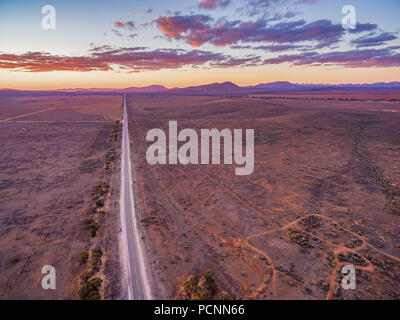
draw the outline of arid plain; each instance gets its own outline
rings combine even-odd
[[[107,166],[105,157],[113,147],[118,152],[119,140],[115,141],[113,134],[114,121],[121,117],[121,96],[81,96],[65,95],[35,96],[5,95],[0,97],[0,139],[1,143],[0,172],[0,299],[79,299],[80,277],[94,260],[91,250],[102,247],[102,264],[97,263],[94,275],[104,280],[100,289],[101,298],[118,298],[119,273],[118,264],[118,209],[119,189],[118,174],[112,175],[118,165],[117,159]],[[41,272],[43,265],[53,265],[56,270],[56,290],[42,290],[41,281],[44,276]],[[100,183],[106,183],[108,188],[99,201],[95,203],[94,187]]]
[[[132,143],[135,147],[134,158],[140,213],[154,278],[167,297],[191,299],[206,298],[261,299],[398,299],[400,295],[399,197],[400,193],[400,107],[396,101],[349,101],[310,99],[285,99],[258,97],[253,98],[146,96],[128,96],[128,106]],[[145,142],[146,132],[153,128],[161,128],[168,132],[168,120],[177,120],[178,129],[227,128],[255,129],[255,170],[250,176],[235,176],[234,165],[149,165],[145,158],[146,148],[151,144]],[[357,290],[343,290],[341,286],[341,267],[350,263],[356,267]],[[211,294],[202,288],[203,273],[211,270],[215,281],[215,291]]]
[[[292,99],[262,96],[242,97],[217,97],[156,94],[128,94],[127,99],[135,197],[141,237],[145,245],[152,287],[155,298],[190,299],[400,299],[400,293],[400,129],[400,107],[397,101],[377,101],[365,100],[349,101],[300,98]],[[122,95],[92,95],[15,96],[5,95],[0,98],[1,153],[0,158],[0,299],[104,298],[118,299],[120,295],[120,269],[118,256],[120,160],[120,128]],[[146,133],[153,128],[167,129],[169,120],[178,120],[178,129],[227,128],[255,129],[255,163],[253,175],[235,176],[234,165],[148,165],[145,156],[147,148]],[[57,268],[57,290],[48,292],[40,287],[41,269],[47,263]],[[341,289],[341,266],[353,264],[357,271],[357,290]]]

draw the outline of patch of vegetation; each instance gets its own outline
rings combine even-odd
[[[368,265],[365,259],[362,257],[356,252],[350,253],[352,252],[348,252],[346,253],[339,253],[337,256],[339,262],[347,262],[353,264],[357,266],[361,266],[365,267]]]
[[[364,151],[360,156],[360,160],[363,170],[374,180],[377,185],[383,189],[386,195],[389,200],[388,201],[389,212],[396,215],[400,215],[400,200],[397,198],[400,197],[400,188],[396,186],[388,179],[384,177],[383,172],[377,165],[373,164],[371,160],[369,159],[368,154]]]
[[[358,238],[355,238],[351,239],[347,244],[346,242],[346,247],[351,248],[355,248],[361,246],[363,243],[364,242],[360,239]]]
[[[93,271],[97,271],[101,265],[101,258],[103,254],[103,253],[102,249],[98,246],[93,249],[92,248],[91,257],[91,262],[93,270]]]
[[[101,208],[103,208],[105,204],[105,198],[104,200],[105,195],[109,192],[109,185],[103,182],[100,182],[93,186],[93,187],[92,191],[94,204],[91,207],[91,211],[94,213],[101,211]]]
[[[94,274],[95,273],[91,270],[89,271],[83,272],[80,277],[81,281],[81,284],[87,283],[87,282]]]
[[[209,271],[204,272],[203,276],[205,280],[204,282],[204,286],[206,290],[209,295],[214,296],[217,292],[217,287],[214,279],[214,275],[212,271],[211,270],[207,270]]]
[[[222,292],[218,292],[216,296],[216,300],[232,300],[231,296],[225,291],[220,291]]]
[[[330,285],[326,281],[320,280],[319,280],[317,284],[318,288],[320,289],[325,293],[327,293],[329,290]]]
[[[100,226],[98,222],[91,218],[89,218],[84,220],[84,225],[85,225],[87,229],[89,229],[91,236],[94,237],[96,236]]]
[[[118,120],[117,119],[114,123],[114,125],[112,129],[112,133],[109,139],[110,142],[115,142],[117,141],[120,129],[120,121]]]
[[[184,286],[184,292],[189,295],[190,293],[191,295],[192,291],[200,291],[201,289],[201,287],[199,285],[199,279],[196,275],[189,280],[185,281]]]
[[[392,198],[389,202],[389,204],[390,212],[395,215],[399,215],[400,217],[400,200],[395,198]]]
[[[82,273],[80,277],[81,281],[81,286],[78,293],[81,299],[88,300],[96,300],[102,298],[99,289],[103,281],[99,278],[92,278],[99,270],[102,263],[101,259],[103,255],[103,250],[98,246],[93,248],[91,252],[90,261],[92,268],[88,271]],[[90,207],[90,212],[93,213],[105,214],[104,208],[105,204],[105,198],[108,193],[110,188],[108,184],[104,182],[99,182],[92,187],[93,202]],[[100,227],[99,223],[94,218],[86,218],[83,222],[85,226],[89,230],[92,237],[95,237]],[[115,149],[114,147],[106,152],[104,162],[105,166],[104,169],[106,173],[111,172],[112,163],[115,159]],[[120,129],[120,122],[118,119],[114,124],[109,142],[117,141]],[[78,257],[81,264],[85,264],[89,258],[88,252],[81,252]],[[98,165],[98,162],[94,163],[89,161],[84,163],[83,164],[83,168],[87,170],[94,168],[94,164]],[[100,167],[101,165],[101,159],[100,161]]]
[[[192,300],[216,300],[214,299],[223,300],[229,300],[231,299],[230,295],[226,292],[219,289],[214,278],[214,273],[210,270],[203,272],[202,276],[194,276],[183,283],[184,298]]]
[[[306,226],[311,228],[315,228],[319,227],[321,223],[321,219],[319,217],[315,216],[311,215],[313,216],[309,216],[301,220],[301,224],[305,225]]]
[[[104,207],[104,200],[102,199],[98,199],[94,201],[96,202],[95,203],[97,208],[100,208]]]
[[[117,141],[119,129],[120,129],[120,124],[119,120],[116,120],[114,124],[113,131],[114,141]]]
[[[91,270],[82,273],[80,277],[81,281],[81,286],[78,293],[81,299],[88,300],[96,300],[102,298],[99,289],[103,281],[99,278],[92,278],[99,270],[102,263],[101,259],[103,255],[103,250],[98,246],[93,248],[90,256]],[[90,205],[89,212],[93,214],[95,213],[104,214],[105,198],[109,191],[110,187],[107,183],[100,181],[92,187],[92,204]],[[99,232],[100,225],[94,218],[88,218],[83,221],[84,226],[89,230],[92,237],[96,237],[98,230]],[[106,152],[104,161],[105,165],[104,169],[106,173],[111,172],[110,168],[115,158],[115,149],[114,147]],[[112,131],[112,135],[108,142],[117,141],[120,128],[120,123],[118,119],[114,124]],[[78,257],[78,259],[81,264],[85,264],[89,258],[88,252],[81,252]],[[94,166],[92,162],[86,162],[84,167],[90,169]],[[101,159],[100,161],[100,167],[101,165]]]
[[[385,178],[381,169],[377,166],[371,162],[366,154],[360,154],[360,159],[362,167],[367,173],[370,177],[374,179],[376,184],[381,187],[384,188],[385,192],[389,195],[393,195],[392,185],[390,181]]]
[[[96,273],[101,265],[101,258],[103,255],[103,251],[100,246],[97,246],[91,250],[91,259],[92,269],[84,272],[80,276],[80,288],[78,292],[81,299],[86,300],[97,300],[101,298],[101,293],[100,295],[99,288],[101,287],[102,281],[100,278],[92,278]],[[84,252],[86,257],[87,252]]]
[[[299,230],[291,229],[290,231],[289,229],[290,235],[290,237],[289,235],[290,240],[296,243],[302,247],[305,248],[313,248],[313,245],[310,243],[308,234]]]
[[[78,259],[79,263],[84,264],[86,263],[89,257],[89,256],[88,252],[84,251],[82,252],[80,252],[78,256]]]
[[[335,262],[335,257],[333,252],[331,252],[327,254],[326,257],[326,258],[329,262],[332,267],[334,267],[336,263]]]
[[[101,294],[100,296],[99,288],[101,287],[103,280],[99,278],[88,279],[87,281],[82,283],[81,287],[78,292],[79,295],[82,300],[97,300],[101,299]]]
[[[104,160],[105,165],[104,169],[105,173],[109,173],[111,172],[111,168],[112,164],[115,159],[115,148],[113,147],[106,153],[105,158],[105,162]]]
[[[12,264],[15,264],[19,262],[20,261],[20,257],[17,256],[10,259],[10,260]]]
[[[344,258],[345,260],[345,255],[343,253],[339,253],[337,256],[338,259],[340,263],[341,262],[345,261]]]
[[[108,193],[109,189],[109,185],[104,182],[98,182],[97,184],[93,186],[93,192],[96,198],[97,199],[104,196]]]
[[[115,148],[111,148],[106,154],[105,157],[106,161],[109,161],[111,163],[115,158]]]
[[[87,160],[82,161],[79,167],[79,170],[83,172],[92,172],[97,169],[100,168],[101,168],[102,163],[101,160],[97,159],[98,160],[89,159]]]
[[[113,147],[106,153],[104,163],[104,172],[106,173],[110,173],[111,171],[112,164],[115,159],[115,148]],[[116,142],[118,139],[119,133],[121,130],[120,121],[116,120],[112,129],[112,132],[110,137],[109,140],[110,143]]]
[[[281,272],[285,274],[293,279],[302,283],[303,283],[303,281],[298,275],[294,273],[294,264],[293,267],[289,268],[292,270],[288,270],[286,269],[282,266],[277,266],[276,269]]]
[[[147,227],[151,225],[155,225],[159,224],[159,222],[157,218],[158,217],[152,216],[148,216],[148,217],[141,219],[141,221],[145,228],[146,227]]]
[[[366,257],[371,263],[375,265],[380,267],[384,267],[384,263],[380,261],[374,257],[368,254],[367,253]]]

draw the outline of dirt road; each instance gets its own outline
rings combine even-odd
[[[151,295],[148,278],[145,267],[145,259],[137,227],[137,221],[134,202],[132,184],[130,150],[130,146],[128,130],[128,121],[125,94],[124,95],[123,133],[122,148],[121,177],[121,190],[120,209],[122,233],[122,264],[125,272],[124,286],[125,290],[122,298],[130,300],[144,300],[151,299]]]

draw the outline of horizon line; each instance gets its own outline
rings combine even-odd
[[[15,91],[57,91],[88,90],[106,90],[110,91],[115,90],[124,90],[134,88],[141,89],[160,86],[168,90],[179,89],[183,89],[193,87],[197,87],[215,84],[219,84],[230,83],[242,88],[252,87],[263,84],[286,83],[294,85],[317,85],[324,86],[322,85],[330,86],[353,85],[364,85],[383,84],[400,83],[400,79],[395,81],[378,81],[358,83],[354,82],[332,83],[325,82],[321,83],[321,82],[316,83],[312,82],[293,82],[286,80],[279,80],[268,82],[262,82],[255,84],[242,85],[238,85],[234,82],[230,81],[217,82],[213,82],[200,84],[195,84],[182,87],[169,87],[159,84],[153,84],[142,86],[116,87],[87,87],[67,88],[45,89],[28,89],[6,88],[0,88],[1,91],[8,91],[6,90]]]

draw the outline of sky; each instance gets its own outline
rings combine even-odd
[[[227,81],[231,81],[239,85],[253,85],[266,82],[285,81],[300,83],[366,83],[400,81],[400,0],[177,0],[167,1],[145,0],[79,1],[41,0],[0,0],[0,88],[43,90],[69,88],[116,88],[137,87],[157,84],[171,88]],[[345,29],[342,25],[342,7],[350,3],[355,9],[355,29]],[[55,29],[42,28],[42,20],[47,15],[41,11],[44,5],[52,5],[55,9]]]

